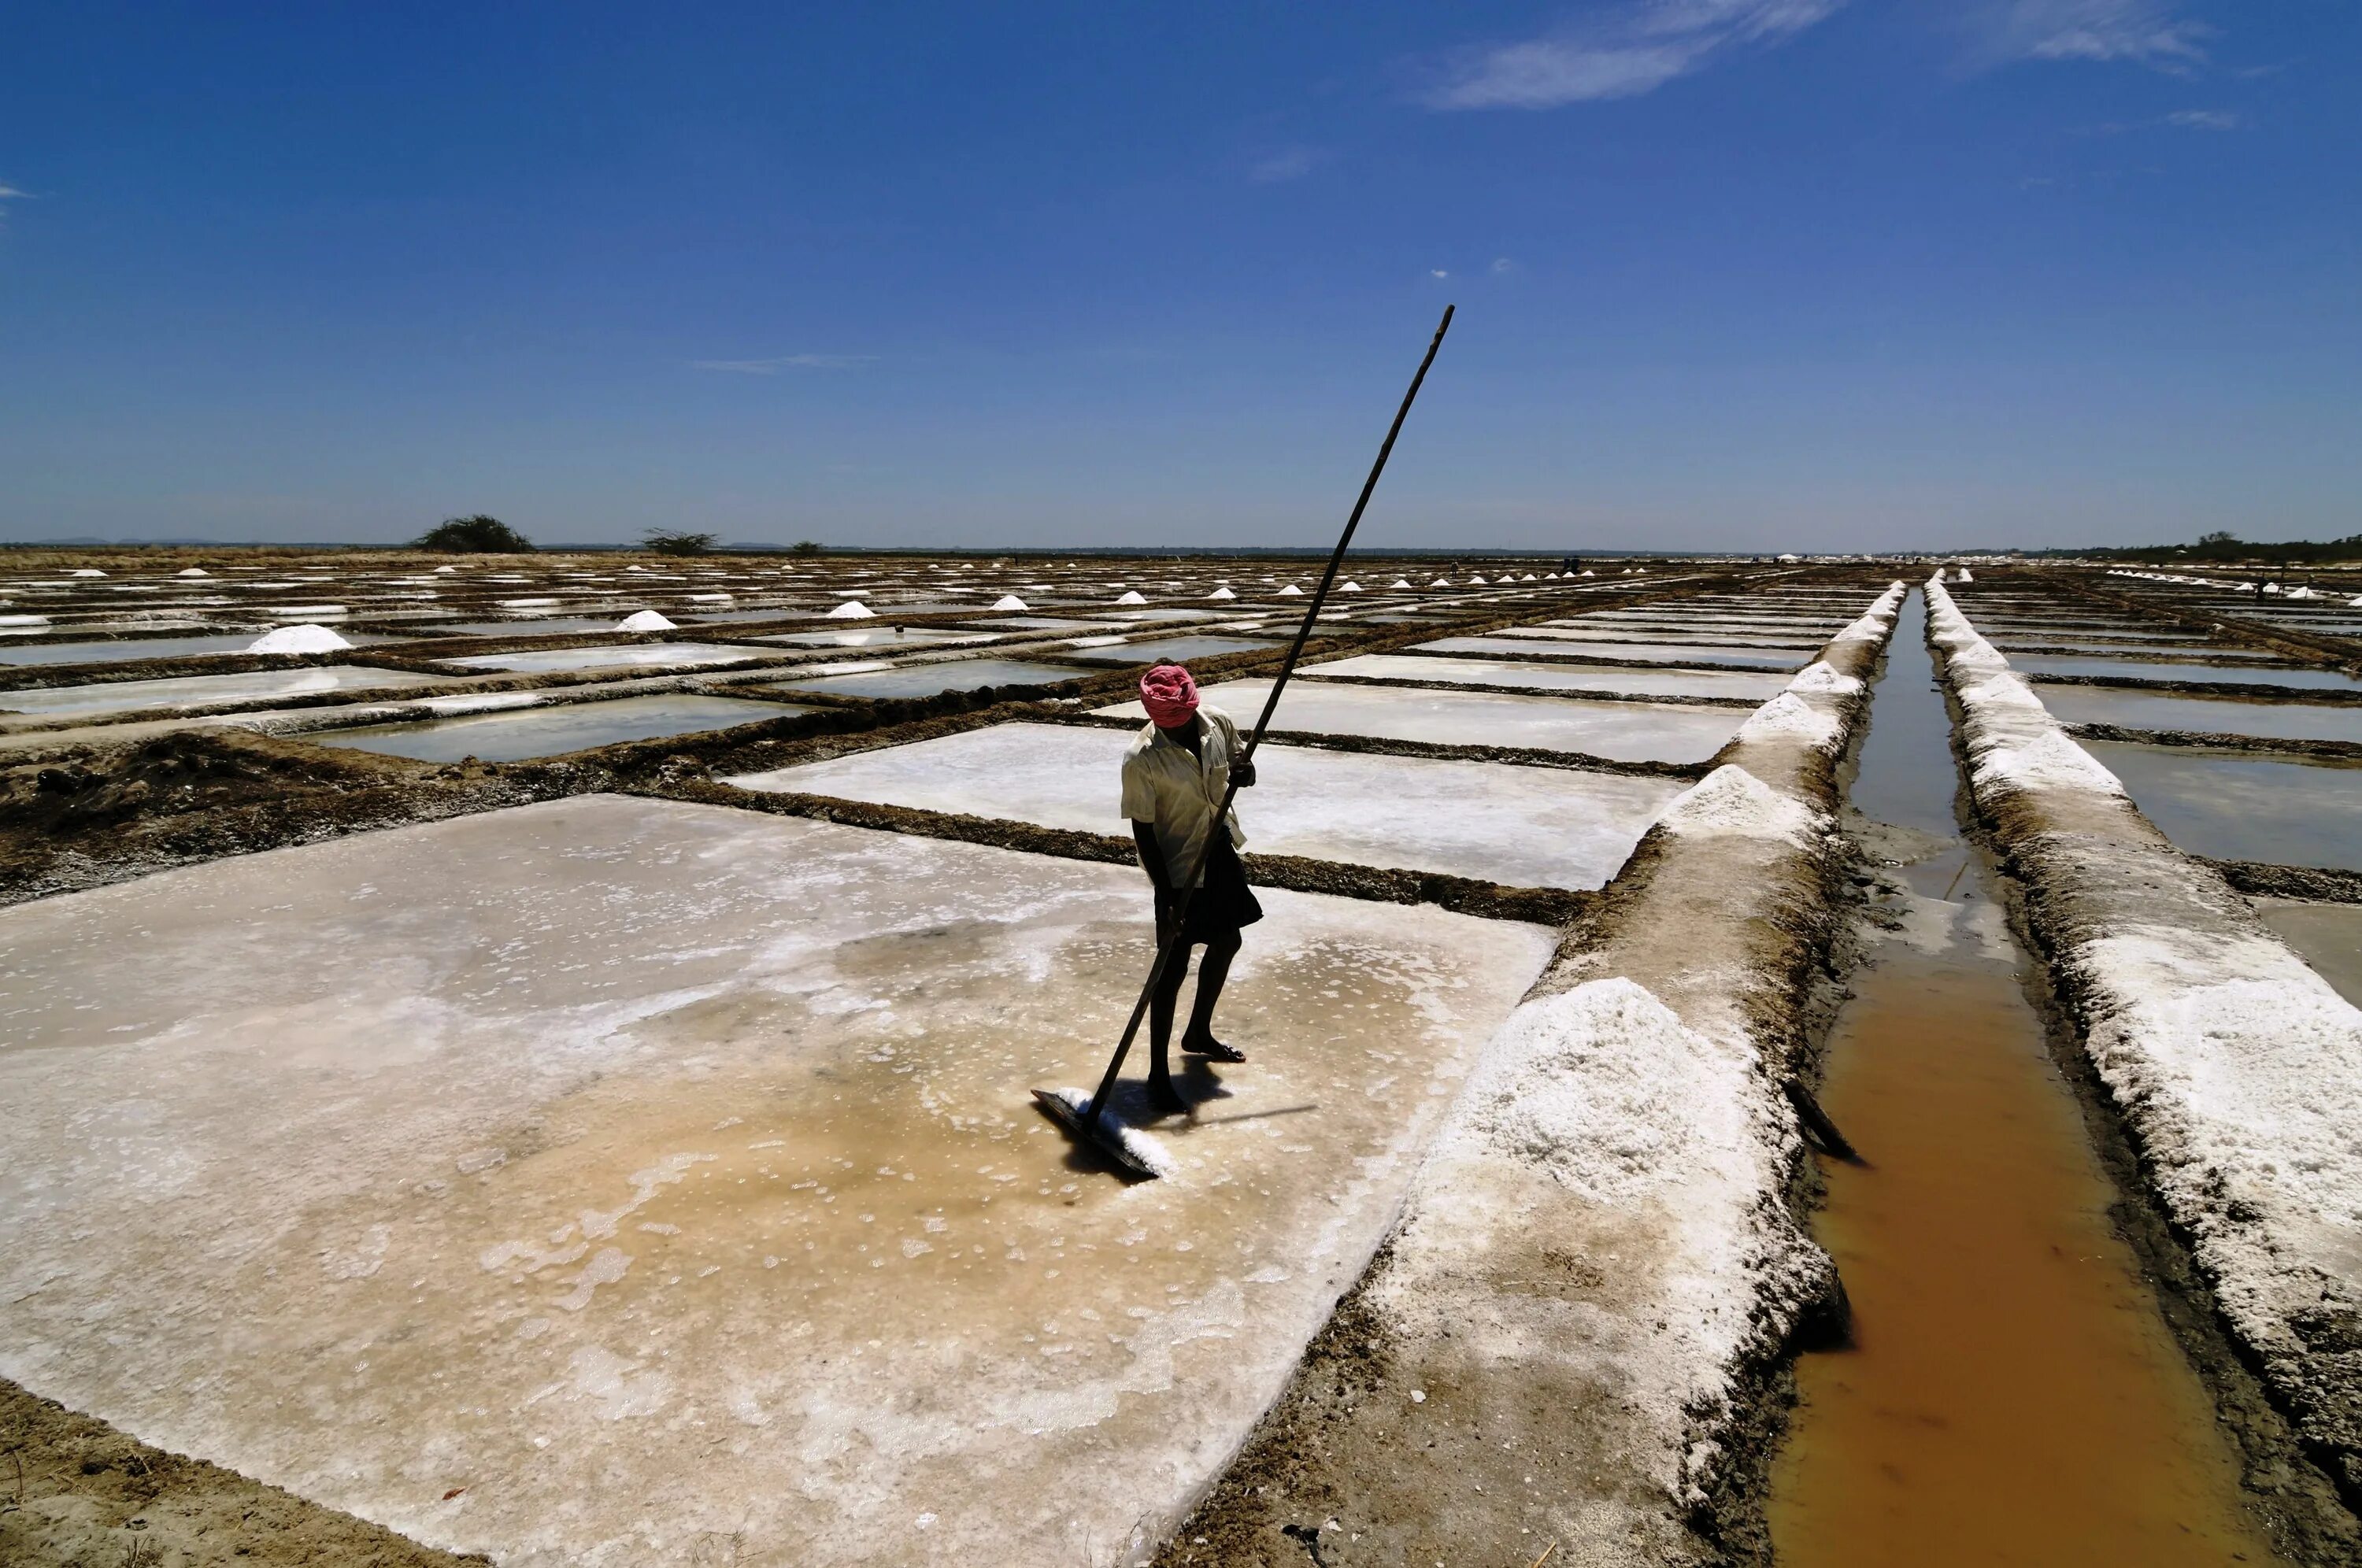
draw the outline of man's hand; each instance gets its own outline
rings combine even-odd
[[[1159,884],[1154,889],[1154,908],[1157,939],[1160,946],[1169,943],[1174,934],[1176,900],[1172,890]]]
[[[1256,767],[1251,757],[1242,757],[1231,765],[1230,778],[1239,788],[1248,788],[1256,784]]]

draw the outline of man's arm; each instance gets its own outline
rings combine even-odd
[[[1171,892],[1169,873],[1152,823],[1134,819],[1131,824],[1142,864],[1160,898]]]
[[[1141,862],[1152,883],[1156,927],[1160,944],[1170,938],[1173,915],[1174,898],[1168,868],[1156,838],[1153,823],[1134,819],[1132,827]]]

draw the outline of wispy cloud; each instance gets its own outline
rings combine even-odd
[[[2214,30],[2203,23],[2178,16],[2166,0],[2004,0],[1985,9],[1976,19],[1989,54],[1996,61],[2029,60],[2060,61],[2134,62],[2180,75],[2208,61],[2205,42]]]
[[[1305,146],[1293,146],[1276,150],[1255,160],[1249,166],[1248,178],[1255,183],[1279,183],[1302,179],[1330,160],[1332,154],[1324,149]]]
[[[1441,81],[1421,95],[1426,105],[1440,110],[1505,108],[1545,109],[1574,103],[1639,96],[1707,65],[1715,57],[1747,46],[1773,46],[1820,22],[1839,8],[1845,0],[1642,0],[1638,4],[1526,41],[1466,50],[1450,59]]]
[[[2245,116],[2234,111],[2191,109],[2172,112],[2166,116],[2167,123],[2177,127],[2208,131],[2233,131],[2243,127],[2246,123]]]
[[[1489,271],[1496,275],[1506,274],[1515,270],[1516,264],[1509,257],[1497,257],[1490,265]]]
[[[734,359],[703,359],[691,361],[691,369],[752,375],[774,375],[783,370],[800,369],[833,370],[849,369],[874,362],[876,356],[803,353],[767,358]]]

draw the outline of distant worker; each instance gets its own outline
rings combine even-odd
[[[1196,889],[1181,919],[1179,944],[1151,998],[1149,1096],[1160,1109],[1178,1113],[1189,1108],[1172,1085],[1167,1049],[1180,988],[1187,975],[1190,947],[1206,948],[1181,1050],[1216,1061],[1242,1064],[1245,1055],[1215,1038],[1211,1021],[1244,927],[1264,918],[1235,851],[1245,840],[1233,813],[1215,830],[1214,817],[1234,772],[1242,788],[1254,784],[1253,761],[1242,757],[1242,740],[1232,720],[1218,709],[1201,706],[1194,678],[1182,665],[1162,662],[1142,674],[1139,689],[1150,721],[1129,748],[1121,768],[1121,812],[1131,823],[1142,865],[1153,885],[1159,946],[1174,939],[1181,890],[1194,866],[1199,868]]]

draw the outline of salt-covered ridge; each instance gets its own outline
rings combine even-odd
[[[1834,1269],[1800,1227],[1786,1197],[1805,1148],[1782,1087],[1798,1046],[1796,1021],[1838,856],[1836,767],[1904,591],[1897,582],[1740,730],[1717,769],[1666,808],[1609,892],[1606,909],[1567,938],[1551,967],[1491,1042],[1442,1128],[1385,1249],[1315,1343],[1289,1390],[1162,1561],[1250,1560],[1282,1525],[1330,1519],[1365,1561],[1456,1561],[1477,1540],[1528,1559],[1553,1540],[1565,1561],[1598,1564],[1690,1563],[1752,1551],[1770,1376],[1804,1321],[1834,1294]]]
[[[2224,1323],[2351,1506],[2362,1497],[2362,1015],[2261,922],[2215,870],[2183,855],[2139,813],[2112,774],[2075,744],[1937,582],[1928,584],[1931,635],[1959,707],[1973,801],[2014,873],[2035,891],[2025,910],[2095,1070],[2139,1149],[2143,1174],[2213,1289]]]

